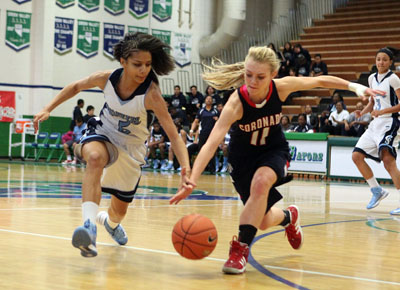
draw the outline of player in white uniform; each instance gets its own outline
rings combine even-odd
[[[171,56],[164,51],[168,46],[153,36],[141,33],[128,33],[114,48],[114,56],[120,63],[122,68],[112,71],[101,71],[68,85],[46,106],[34,118],[34,123],[36,130],[39,122],[48,119],[50,112],[63,102],[71,98],[81,91],[92,88],[97,87],[103,90],[105,98],[105,103],[99,117],[90,121],[87,130],[75,152],[87,165],[82,184],[82,211],[84,225],[76,229],[72,238],[72,245],[81,250],[81,255],[85,257],[92,257],[97,255],[96,242],[96,221],[103,224],[115,241],[122,245],[127,244],[127,236],[120,223],[124,217],[136,191],[141,174],[141,170],[146,152],[145,142],[149,135],[149,127],[153,118],[151,112],[154,112],[162,126],[172,142],[172,146],[182,169],[181,186],[190,170],[188,155],[185,145],[180,138],[169,114],[159,88],[156,74],[165,75],[172,71],[174,67],[174,62]],[[97,213],[102,191],[112,194],[110,207],[107,212]]]
[[[393,61],[393,54],[388,48],[382,48],[377,52],[376,59],[376,64],[378,72],[370,75],[368,80],[370,88],[382,91],[386,93],[371,97],[368,104],[361,113],[356,111],[356,117],[370,112],[374,118],[367,130],[360,138],[353,151],[352,158],[358,169],[369,185],[372,193],[372,198],[366,209],[371,209],[375,207],[388,195],[388,191],[379,186],[369,165],[365,162],[365,158],[370,158],[378,162],[383,161],[385,168],[390,175],[397,190],[400,191],[400,172],[396,164],[396,148],[398,145],[397,135],[400,124],[399,119],[400,103],[399,105],[400,91],[400,79],[389,69]],[[400,215],[400,207],[390,212],[391,214]]]

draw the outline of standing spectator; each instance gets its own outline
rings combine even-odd
[[[77,117],[83,118],[83,115],[81,110],[84,106],[84,101],[83,99],[79,99],[77,102],[77,106],[74,107],[73,114],[70,124],[70,130],[73,131],[76,123],[76,120],[79,118]]]
[[[357,118],[356,114],[359,112],[360,114],[364,107],[361,101],[356,104],[356,111],[352,112],[347,119],[344,120],[344,124],[342,127],[342,135],[346,136],[350,136],[359,137],[365,132],[366,128],[370,122],[371,120],[371,115],[369,112],[360,117]]]
[[[190,132],[190,137],[193,137],[193,133],[194,133],[200,124],[199,140],[198,145],[198,150],[200,150],[207,140],[215,124],[218,119],[219,114],[217,110],[212,107],[212,100],[211,96],[207,96],[205,100],[206,107],[199,109],[199,110],[193,123]],[[208,163],[208,171],[215,173],[215,161],[213,160]]]
[[[64,165],[67,164],[77,164],[77,160],[75,156],[73,161],[72,158],[71,153],[69,148],[72,147],[73,151],[75,147],[79,142],[83,134],[83,130],[86,129],[86,123],[83,122],[83,118],[78,116],[75,122],[76,126],[75,124],[73,131],[72,138],[66,141],[63,145],[64,151],[67,158],[63,163]]]
[[[181,110],[185,108],[187,103],[186,101],[186,97],[182,94],[181,89],[179,85],[175,85],[174,90],[174,94],[170,97],[169,101],[169,105],[173,107],[177,108]]]
[[[94,115],[94,111],[95,109],[92,105],[88,105],[86,109],[87,113],[83,118],[84,123],[88,123],[88,121],[93,117],[97,117]]]
[[[201,93],[197,91],[197,86],[193,85],[192,85],[190,89],[191,89],[191,92],[189,96],[189,103],[187,107],[187,111],[190,117],[190,122],[192,122],[198,110],[201,108],[204,101],[204,97]]]
[[[318,120],[318,116],[312,112],[312,108],[310,105],[306,105],[305,110],[306,119],[307,125],[308,125],[310,129],[314,129],[317,133],[318,130],[318,126],[319,124]]]
[[[326,63],[324,63],[321,59],[321,54],[316,54],[314,57],[314,61],[311,67],[311,76],[315,77],[316,76],[324,75],[328,75],[328,69]]]
[[[310,126],[308,125],[306,121],[307,119],[306,114],[301,113],[301,114],[298,115],[298,124],[294,129],[293,131],[295,132],[299,132],[306,133],[310,131],[310,130],[312,131]]]

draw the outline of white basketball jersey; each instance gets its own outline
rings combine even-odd
[[[100,114],[100,120],[99,124],[101,128],[100,130],[115,144],[123,148],[127,148],[131,145],[136,144],[144,144],[149,135],[149,126],[153,120],[152,121],[153,115],[146,110],[144,103],[145,96],[152,82],[152,71],[146,79],[127,100],[122,100],[117,93],[117,84],[123,72],[123,68],[121,68],[114,71],[110,76],[104,89],[105,104]]]
[[[370,88],[377,90],[381,90],[386,92],[386,95],[382,96],[383,95],[377,95],[374,99],[375,103],[374,106],[374,110],[381,110],[395,106],[399,103],[398,97],[397,97],[395,92],[400,86],[400,79],[393,72],[389,70],[386,74],[381,74],[375,73],[370,75],[368,80]],[[394,114],[389,113],[389,114],[380,115],[379,117],[398,117],[398,113],[392,113]]]

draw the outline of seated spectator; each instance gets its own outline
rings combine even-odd
[[[289,68],[294,66],[295,65],[294,60],[294,54],[292,46],[290,42],[286,42],[284,45],[284,47],[282,53],[283,57],[283,61],[281,62],[281,66],[279,72],[279,77],[289,76]]]
[[[359,118],[356,117],[357,111],[360,112],[362,111],[364,107],[361,101],[356,104],[356,111],[352,112],[347,119],[344,120],[344,124],[342,127],[342,135],[347,136],[359,137],[365,132],[366,128],[370,122],[371,120],[371,114],[369,113],[364,114],[364,115]]]
[[[328,75],[328,70],[327,65],[320,59],[322,58],[321,54],[316,54],[314,57],[314,61],[311,67],[311,76],[315,77],[317,76],[324,75]]]
[[[340,101],[343,105],[343,109],[346,110],[346,104],[345,106],[343,97],[339,91],[335,91],[332,96],[331,99],[331,103],[329,105],[328,110],[331,112],[336,111],[336,103]]]
[[[172,146],[170,146],[170,142],[168,142],[168,163],[165,163],[161,168],[161,170],[165,171],[174,170],[174,152]],[[179,119],[174,119],[174,123],[178,132],[179,135],[182,139],[185,144],[186,144],[187,140],[187,134],[185,130],[183,130],[181,123]]]
[[[150,156],[153,160],[153,169],[158,169],[161,163],[161,165],[163,165],[165,161],[165,146],[166,134],[158,122],[154,122],[153,127],[150,134],[150,139],[148,143],[149,153],[150,151]],[[157,147],[160,151],[161,162],[160,160],[156,158],[156,151]],[[149,162],[150,164],[150,159]]]
[[[207,96],[211,96],[213,100],[213,105],[215,108],[217,104],[222,103],[222,100],[219,94],[216,93],[215,89],[211,86],[207,86],[206,91],[204,97],[205,99]],[[203,105],[204,107],[204,104]]]
[[[296,59],[295,63],[296,75],[297,76],[309,76],[310,72],[310,68],[306,59],[304,55],[300,54]]]
[[[323,110],[319,118],[319,132],[328,132],[328,128],[327,127],[329,124],[329,119],[330,111],[326,110]]]
[[[293,49],[294,59],[295,66],[298,66],[301,58],[301,63],[305,62],[303,65],[306,67],[308,72],[311,65],[311,57],[307,49],[305,49],[301,46],[302,45],[298,43],[296,44],[295,44]],[[303,76],[305,75],[303,74],[302,74]],[[302,59],[304,58],[305,60]]]
[[[92,105],[88,105],[86,109],[87,113],[84,117],[83,115],[83,122],[87,124],[89,120],[93,117],[97,117],[94,115],[94,111],[95,109]]]
[[[169,107],[169,112],[173,120],[178,119],[182,125],[183,129],[188,132],[190,128],[190,123],[185,112],[182,110],[178,108],[174,107],[170,106],[172,107]]]
[[[307,119],[306,114],[301,113],[298,117],[298,125],[292,130],[295,132],[299,132],[306,133],[311,131],[312,132],[313,132],[311,128],[312,127],[309,127],[306,121]]]
[[[70,132],[68,132],[62,136],[65,142],[63,145],[65,154],[67,158],[62,164],[73,164],[73,165],[77,164],[77,160],[75,156],[73,161],[72,158],[70,149],[71,146],[73,151],[76,144],[77,145],[83,134],[83,132],[86,128],[86,123],[83,122],[83,118],[79,115],[75,121],[75,124],[72,135],[71,134],[67,135]],[[71,139],[67,138],[69,136],[73,137]]]
[[[327,123],[325,129],[326,131],[324,132],[328,132],[332,135],[341,135],[341,126],[344,125],[344,120],[348,118],[349,117],[349,113],[348,111],[343,109],[343,103],[340,101],[336,103],[336,111],[332,112],[331,113],[328,120],[329,120],[328,125]]]
[[[280,51],[276,49],[274,44],[272,43],[270,43],[266,46],[271,49],[275,52],[277,59],[281,61],[281,63],[284,59],[283,55]]]
[[[187,103],[186,98],[182,93],[179,85],[175,85],[174,90],[174,94],[168,99],[169,106],[174,107],[180,109],[180,110],[185,109]]]
[[[187,105],[187,113],[189,116],[189,121],[192,122],[193,122],[198,110],[202,107],[202,105],[204,102],[204,97],[201,93],[197,91],[197,86],[193,85],[190,87],[191,91],[189,95],[189,102]]]
[[[319,124],[318,120],[318,116],[312,112],[312,108],[310,105],[306,105],[305,110],[306,119],[307,125],[308,125],[310,129],[314,129],[315,132],[317,132],[319,128],[318,129]]]
[[[284,115],[281,118],[280,122],[281,126],[283,132],[292,132],[293,127],[288,116]]]

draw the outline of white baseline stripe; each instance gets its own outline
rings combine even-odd
[[[303,270],[288,268],[276,266],[266,265],[264,265],[265,268],[269,268],[273,269],[282,270],[288,271],[305,273],[310,274],[325,276],[334,277],[336,278],[349,279],[357,280],[369,282],[380,283],[394,285],[400,285],[400,283],[399,282],[395,282],[380,280],[351,276],[347,276],[335,274],[320,272]]]

